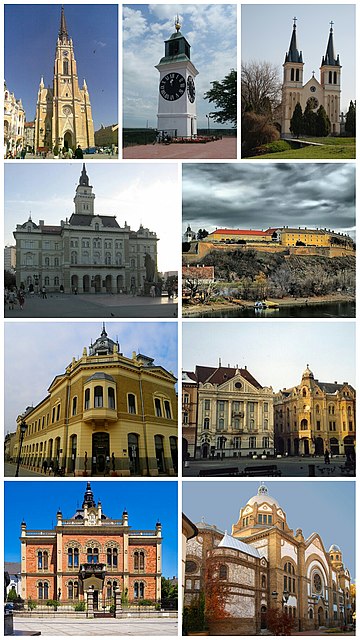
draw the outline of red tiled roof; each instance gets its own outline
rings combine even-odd
[[[218,229],[214,231],[210,235],[218,234],[222,234],[243,235],[255,235],[262,236],[267,235],[267,232],[262,231],[258,230],[253,230],[247,229],[243,230],[239,229]]]

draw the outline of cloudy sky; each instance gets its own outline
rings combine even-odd
[[[104,215],[115,215],[118,223],[122,228],[126,220],[133,230],[138,230],[140,224],[156,232],[159,239],[158,246],[158,271],[176,270],[178,266],[180,227],[180,199],[178,183],[178,170],[176,164],[164,163],[156,164],[99,162],[91,161],[85,166],[95,195],[95,212]],[[42,219],[48,225],[58,225],[74,212],[73,200],[80,176],[82,164],[78,162],[64,162],[58,161],[56,165],[47,163],[5,164],[5,245],[14,244],[13,232],[17,225],[26,222],[30,213],[35,224]],[[164,224],[164,220],[168,219],[170,211],[172,224]]]
[[[355,167],[353,163],[269,163],[183,164],[183,226],[190,224],[194,231],[205,227],[209,232],[219,228],[264,229],[275,226],[292,226],[325,227],[355,235]]]
[[[178,518],[177,507],[177,482],[163,481],[154,483],[143,479],[139,482],[126,480],[125,482],[113,480],[109,481],[91,481],[95,502],[101,501],[103,511],[108,517],[116,519],[121,518],[124,509],[128,510],[130,527],[135,530],[141,529],[154,530],[156,523],[159,519],[162,525],[163,543],[163,575],[170,578],[177,574],[178,563],[177,558],[177,522]],[[66,519],[73,516],[77,508],[81,506],[86,487],[84,479],[63,479],[59,481],[52,479],[50,480],[10,482],[5,482],[5,559],[9,562],[20,562],[20,523],[24,519],[29,529],[51,529],[56,523],[56,512],[59,507]]]
[[[14,431],[16,427],[16,417],[29,406],[35,405],[47,395],[47,389],[56,375],[63,373],[73,357],[80,358],[83,350],[99,337],[102,329],[102,323],[66,322],[5,322],[5,433]],[[110,338],[119,341],[121,353],[131,358],[133,351],[139,352],[155,359],[155,363],[174,373],[177,378],[177,323],[165,322],[134,322],[130,323],[106,322],[106,329]]]
[[[174,21],[177,11],[180,17],[181,31],[191,45],[191,60],[199,72],[196,82],[198,128],[208,127],[205,115],[214,110],[214,105],[203,98],[204,93],[210,89],[212,81],[223,79],[232,68],[236,68],[236,50],[237,40],[236,35],[237,13],[235,4],[167,4],[133,5],[124,6],[123,17],[123,63],[124,67],[123,106],[125,127],[157,127],[159,72],[155,67],[164,55],[165,47],[164,43],[175,30]]]
[[[218,366],[219,357],[224,365],[246,367],[262,386],[272,386],[274,391],[300,384],[302,375],[308,363],[315,377],[322,382],[347,382],[355,387],[355,321],[338,322],[328,321],[274,321],[267,319],[261,323],[261,330],[258,323],[250,322],[226,321],[226,330],[224,330],[224,320],[217,322],[212,320],[199,322],[184,321],[182,330],[183,350],[183,369],[193,371],[196,365]]]
[[[80,88],[85,77],[88,87],[95,130],[99,129],[101,124],[110,125],[118,122],[118,8],[116,4],[87,4],[85,9],[84,5],[65,4],[65,16],[69,35],[73,40],[74,50]],[[55,4],[24,4],[5,4],[5,79],[9,90],[15,94],[16,99],[21,99],[25,110],[27,122],[33,120],[35,116],[37,94],[41,77],[43,75],[45,86],[52,86],[55,51],[60,23],[61,5]]]
[[[297,39],[298,49],[303,51],[304,71],[304,80],[305,84],[312,76],[312,71],[315,71],[315,76],[319,81],[320,77],[319,67],[326,51],[330,27],[330,21],[333,21],[334,46],[336,55],[339,54],[342,67],[341,74],[341,111],[347,112],[351,100],[356,100],[355,83],[355,3],[334,4],[330,2],[321,4],[280,4],[276,3],[262,4],[242,4],[242,28],[241,32],[242,52],[242,61],[247,62],[253,60],[270,62],[278,68],[281,81],[283,76],[283,70],[282,66],[289,47],[293,25],[293,18],[297,17]]]
[[[318,479],[315,481],[286,479],[286,483],[282,480],[265,482],[270,495],[277,500],[286,513],[287,523],[295,532],[297,528],[302,528],[305,539],[315,532],[319,533],[327,550],[334,544],[338,545],[343,553],[343,560],[354,579],[355,573],[355,481],[323,481]],[[200,522],[203,516],[208,524],[214,524],[221,530],[231,534],[231,528],[238,520],[240,511],[252,496],[257,495],[259,482],[242,480],[197,482],[183,481],[183,511],[194,523]]]

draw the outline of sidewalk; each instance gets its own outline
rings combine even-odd
[[[21,617],[21,619],[14,616],[14,627],[15,635],[20,631],[41,631],[41,635],[46,636],[121,636],[129,635],[138,636],[162,636],[177,635],[177,622],[176,618],[159,620],[158,618],[153,619],[149,618],[145,620],[131,619],[92,619],[70,620],[65,617],[49,620],[38,618],[32,616],[27,618]]]
[[[236,159],[237,155],[237,139],[234,137],[224,137],[223,139],[202,144],[196,143],[176,143],[167,145],[163,144],[138,145],[127,147],[123,149],[123,158],[126,159],[213,159]]]

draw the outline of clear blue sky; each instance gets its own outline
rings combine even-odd
[[[68,32],[73,41],[80,88],[85,77],[88,86],[95,130],[99,129],[101,124],[108,125],[118,123],[118,4],[65,4],[65,14]],[[5,79],[9,90],[15,94],[16,100],[21,98],[28,121],[34,120],[37,95],[41,76],[43,76],[45,86],[52,86],[55,50],[60,23],[61,5],[55,4],[7,4],[5,8]]]
[[[178,558],[177,554],[178,534],[177,481],[121,481],[111,480],[109,481],[90,481],[95,501],[101,501],[103,513],[111,518],[120,519],[125,508],[128,512],[130,527],[135,530],[142,529],[153,530],[158,520],[162,523],[163,547],[163,576],[168,577],[178,576]],[[60,508],[64,518],[70,518],[81,505],[86,487],[85,480],[69,480],[9,481],[5,482],[5,562],[20,562],[20,525],[24,518],[28,529],[52,529],[56,522],[56,512]]]
[[[157,233],[158,241],[157,246],[159,271],[177,270],[180,258],[179,238],[180,234],[181,201],[178,186],[178,166],[174,163],[105,163],[91,161],[86,164],[87,173],[95,195],[95,214],[116,216],[118,224],[123,228],[125,220],[135,232],[142,225]],[[75,211],[73,201],[83,165],[79,161],[54,163],[28,163],[24,164],[12,163],[5,164],[5,244],[11,245],[15,243],[13,235],[16,225],[26,222],[31,214],[33,221],[37,224],[40,219],[44,220],[46,225],[58,225]],[[168,219],[170,211],[172,224],[164,224],[164,220]]]
[[[261,323],[232,321],[183,322],[183,370],[194,370],[195,365],[217,366],[220,357],[223,365],[246,367],[262,386],[272,386],[274,391],[300,384],[302,375],[308,363],[316,379],[322,382],[347,382],[355,387],[355,321],[282,321],[262,320]]]
[[[337,544],[343,552],[343,560],[354,579],[355,573],[355,481],[318,480],[314,481],[281,479],[277,481],[265,481],[269,495],[276,499],[285,512],[289,527],[295,531],[300,527],[306,540],[313,532],[319,533],[327,551],[332,544]],[[250,498],[256,494],[260,483],[246,480],[216,481],[209,480],[200,482],[183,481],[183,511],[192,522],[199,522],[204,516],[206,523],[215,525],[221,530],[231,534],[232,525],[238,521],[240,509],[244,507]]]
[[[199,72],[195,80],[198,128],[207,128],[206,114],[217,109],[204,98],[204,93],[212,88],[211,81],[221,81],[233,69],[237,67],[237,4],[190,4],[162,3],[160,4],[132,4],[124,5],[123,14],[123,121],[125,127],[157,127],[159,72],[155,67],[164,55],[165,49],[164,41],[168,39],[175,30],[174,23],[175,15],[179,14],[182,34],[186,37],[191,47],[191,60]],[[221,125],[216,124],[217,127],[231,127],[231,124]]]
[[[243,62],[249,62],[253,60],[270,62],[278,67],[281,80],[283,76],[283,65],[286,53],[289,48],[293,25],[293,18],[297,17],[297,39],[298,49],[302,50],[304,64],[304,84],[312,77],[312,71],[315,71],[315,77],[319,80],[319,69],[322,59],[325,54],[330,30],[330,21],[333,21],[335,55],[339,54],[342,67],[341,74],[341,111],[347,112],[350,100],[356,100],[355,85],[355,4],[334,4],[330,3],[316,4],[283,4],[269,3],[267,4],[243,4],[241,13],[242,27],[241,34],[242,38],[241,53]]]
[[[5,433],[15,431],[17,416],[24,411],[27,406],[35,405],[47,395],[47,389],[55,376],[63,373],[73,357],[77,358],[81,357],[83,348],[87,347],[101,335],[102,322],[29,322],[25,323],[5,322],[5,429]],[[106,321],[106,330],[110,338],[119,341],[121,353],[131,358],[133,350],[154,358],[156,364],[172,372],[177,377],[177,358],[178,354],[177,337],[177,322],[116,322]]]

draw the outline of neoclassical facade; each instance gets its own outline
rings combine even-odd
[[[162,552],[162,523],[157,522],[155,528],[144,531],[131,529],[128,512],[124,510],[121,517],[117,519],[110,517],[103,512],[101,501],[96,503],[89,481],[81,505],[70,518],[64,518],[60,508],[57,513],[55,527],[47,530],[29,530],[25,522],[21,522],[21,596],[24,600],[33,599],[39,608],[46,607],[46,600],[59,600],[62,606],[73,606],[84,600],[88,602],[90,591],[94,610],[109,611],[115,602],[115,592],[120,591],[132,603],[145,599],[156,601],[161,599]]]
[[[24,135],[25,113],[21,99],[16,99],[14,93],[11,93],[4,81],[4,158],[6,158],[9,153],[13,158],[24,148]]]
[[[195,366],[195,372],[183,372],[182,405],[183,435],[185,450],[199,458],[236,457],[252,454],[273,453],[274,448],[273,435],[273,391],[271,387],[263,387],[246,368],[232,367],[223,367],[220,362],[218,367]]]
[[[323,626],[332,627],[351,621],[350,575],[343,563],[342,553],[337,545],[332,545],[327,551],[319,533],[314,533],[305,539],[301,529],[293,531],[288,524],[285,511],[275,498],[270,496],[266,487],[261,485],[256,496],[251,497],[245,506],[240,509],[239,519],[232,527],[232,535],[202,521],[197,523],[198,534],[187,542],[186,559],[185,605],[189,605],[194,598],[198,598],[201,591],[211,588],[209,582],[216,580],[218,592],[225,585],[224,613],[228,614],[210,625],[211,635],[259,635],[267,626],[267,615],[269,610],[282,607],[291,619],[295,630],[307,631]]]
[[[64,10],[62,6],[60,25],[55,54],[53,83],[52,87],[45,87],[43,78],[41,78],[37,98],[35,124],[35,151],[52,150],[55,146],[75,149],[79,145],[83,148],[94,147],[94,129],[88,88],[84,79],[82,88],[79,87],[77,68],[74,52],[73,42],[68,34]]]
[[[23,286],[37,291],[45,286],[48,291],[58,291],[62,288],[67,293],[74,291],[78,293],[121,293],[125,292],[144,293],[148,285],[157,279],[157,234],[141,225],[137,231],[133,231],[127,223],[122,228],[118,223],[115,216],[105,216],[95,212],[95,196],[84,163],[74,198],[75,212],[58,225],[46,225],[43,219],[37,225],[30,216],[26,222],[17,225],[14,235],[16,242],[16,281],[18,287]]]
[[[354,454],[355,438],[355,421],[356,417],[355,404],[356,393],[354,388],[346,382],[340,383],[321,382],[313,377],[314,375],[307,365],[299,385],[281,391],[275,396],[274,403],[276,448],[278,453],[286,453],[290,455],[323,455],[326,449],[334,455],[340,454],[352,458]]]
[[[330,120],[332,135],[340,135],[340,104],[341,82],[341,68],[339,56],[335,51],[332,22],[329,35],[325,54],[322,58],[320,69],[320,82],[315,77],[315,73],[305,84],[303,79],[304,65],[302,51],[299,51],[297,43],[296,20],[295,18],[289,48],[283,66],[282,102],[281,107],[281,116],[280,123],[282,136],[291,134],[290,129],[290,123],[296,104],[300,103],[303,113],[308,103],[313,111],[317,111],[319,107],[323,106]]]
[[[47,395],[34,407],[29,407],[17,418],[17,436],[13,449],[15,460],[19,453],[21,425],[24,421],[27,426],[21,448],[21,458],[23,469],[42,471],[44,461],[55,470],[59,468],[72,475],[95,475],[142,476],[175,475],[177,471],[177,399],[175,389],[176,378],[161,366],[155,364],[153,358],[133,352],[132,358],[125,357],[120,351],[119,343],[112,340],[103,326],[100,337],[88,348],[84,347],[81,358],[74,358],[62,374],[57,375],[49,386]]]

